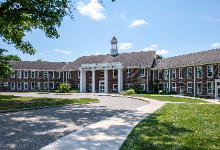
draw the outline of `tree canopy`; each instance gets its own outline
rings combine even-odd
[[[165,58],[161,55],[156,55],[156,59],[162,59]]]

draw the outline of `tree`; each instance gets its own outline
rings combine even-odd
[[[21,58],[16,55],[5,55],[4,58],[5,56],[5,60],[12,60],[17,61],[21,61]]]
[[[162,59],[165,58],[161,55],[156,55],[156,59]]]
[[[39,62],[40,62],[43,60],[41,59],[36,60]]]

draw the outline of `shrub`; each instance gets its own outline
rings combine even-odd
[[[132,89],[136,92],[134,93],[141,94],[143,93],[143,89],[142,88],[133,86],[134,87],[129,88]]]
[[[59,93],[59,90],[55,90],[55,93]]]
[[[124,90],[119,93],[122,95],[127,95],[127,91],[125,90]]]
[[[176,94],[176,92],[174,91],[170,91],[169,94]]]
[[[59,89],[59,93],[68,93],[70,90],[69,83],[61,83],[63,84],[59,84],[58,91]]]
[[[128,95],[135,94],[135,93],[134,89],[129,89],[131,90],[127,90],[127,93]]]
[[[74,90],[70,90],[70,93],[79,93],[80,90],[78,89]]]

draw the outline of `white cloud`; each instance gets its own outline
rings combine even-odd
[[[98,55],[101,53],[97,51],[96,50],[95,54]]]
[[[210,46],[215,47],[216,47],[220,45],[220,43],[215,43]]]
[[[64,50],[54,49],[54,51],[59,52],[66,53],[64,54],[74,53],[72,51],[68,51]]]
[[[128,27],[132,27],[140,25],[147,24],[147,22],[143,20],[137,20],[137,19]]]
[[[125,18],[126,17],[123,13],[119,15],[122,17],[120,18]]]
[[[97,0],[91,0],[89,4],[88,5],[84,5],[84,2],[80,1],[78,2],[78,6],[77,8],[82,15],[85,15],[91,17],[92,19],[97,21],[105,19],[106,17],[102,12],[102,10],[105,8],[100,4],[99,4]]]
[[[154,44],[156,45],[149,45],[152,47],[158,47],[158,45]]]
[[[147,47],[142,50],[144,51],[157,50],[153,47]]]
[[[123,50],[128,49],[130,49],[133,44],[129,43],[120,43],[119,45],[119,49]]]
[[[156,53],[158,55],[163,55],[169,53],[167,50],[163,49],[164,50],[157,50]]]

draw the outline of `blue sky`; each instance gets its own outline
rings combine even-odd
[[[105,8],[98,4],[96,0],[78,0],[74,2],[77,9],[74,13],[74,17],[75,21],[72,21],[69,16],[65,17],[60,28],[58,28],[58,32],[61,36],[57,39],[51,39],[45,36],[45,32],[34,28],[32,32],[26,33],[24,40],[29,41],[37,51],[35,55],[24,54],[20,51],[16,50],[13,45],[8,45],[1,40],[0,43],[0,47],[9,50],[8,54],[18,55],[23,61],[35,61],[40,58],[44,61],[71,62],[81,56],[98,55],[98,54],[103,55],[109,54],[111,46],[110,42],[114,34],[118,41],[119,53],[124,53],[137,52],[145,50],[156,50],[158,54],[162,54],[165,58],[180,55],[218,48],[220,47],[220,0],[181,0],[159,0],[155,1],[151,0],[138,0],[138,2],[134,0],[116,0],[116,2],[111,2],[111,0],[103,0]]]

